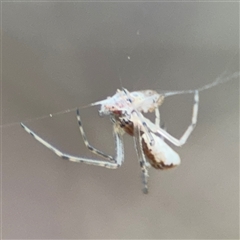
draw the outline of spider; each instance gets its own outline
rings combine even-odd
[[[86,147],[93,153],[106,159],[108,161],[78,157],[64,153],[43,139],[22,123],[21,124],[25,131],[34,137],[38,141],[51,150],[57,155],[62,158],[73,162],[84,163],[108,168],[115,169],[121,166],[124,160],[124,151],[122,135],[126,133],[133,136],[135,147],[142,172],[143,182],[143,192],[148,194],[148,168],[151,166],[157,169],[166,169],[171,168],[180,164],[180,157],[174,150],[165,143],[164,139],[166,139],[177,146],[182,146],[186,141],[192,132],[195,126],[197,121],[199,98],[199,92],[196,90],[194,94],[194,100],[192,121],[188,128],[180,139],[176,139],[160,127],[160,117],[159,108],[155,108],[156,117],[154,123],[142,115],[138,108],[133,105],[132,100],[128,98],[132,94],[125,89],[121,91],[119,89],[116,93],[123,97],[117,104],[122,107],[121,109],[113,108],[111,110],[103,111],[103,104],[99,111],[101,115],[110,115],[110,119],[113,124],[113,134],[115,141],[115,155],[114,157],[104,153],[91,145],[87,139],[85,132],[82,125],[79,109],[77,109],[77,118],[79,129]],[[115,97],[115,95],[111,98],[106,100],[111,101]],[[155,94],[154,91],[146,90],[148,91]]]
[[[115,140],[115,156],[111,156],[93,147],[88,141],[82,125],[79,109],[77,109],[77,119],[81,135],[86,146],[90,151],[106,160],[100,160],[74,156],[62,152],[39,136],[22,123],[21,124],[25,131],[34,137],[38,141],[51,150],[57,155],[62,158],[73,162],[84,163],[108,168],[115,169],[121,166],[124,160],[123,134],[126,133],[133,137],[136,151],[142,172],[143,182],[143,192],[148,194],[148,169],[151,166],[157,169],[168,169],[179,165],[181,161],[179,155],[164,141],[166,140],[179,147],[185,144],[195,127],[197,122],[199,99],[199,92],[210,88],[240,76],[238,71],[233,74],[222,79],[225,72],[213,82],[195,90],[173,91],[168,91],[159,93],[153,90],[149,90],[130,92],[127,89],[117,90],[116,94],[101,101],[96,102],[89,105],[90,106],[100,105],[99,116],[108,115],[113,125],[113,136]],[[178,94],[194,94],[194,100],[192,118],[191,123],[180,139],[175,138],[160,126],[160,116],[159,107],[163,102],[165,97]],[[153,123],[143,115],[143,113],[155,111],[155,122]]]

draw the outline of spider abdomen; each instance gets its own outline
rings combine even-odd
[[[141,130],[141,135],[142,149],[144,153],[152,167],[163,170],[172,168],[180,164],[181,161],[179,155],[170,147],[165,143],[163,139],[152,132],[150,133],[153,138],[154,142],[153,146],[150,144],[148,136],[142,131]],[[125,132],[131,136],[135,135],[134,134],[134,125],[132,121],[126,121],[118,119],[120,128],[122,128]]]
[[[171,148],[165,143],[163,139],[160,138],[154,134],[152,134],[155,143],[151,146],[149,142],[145,133],[142,136],[142,143],[143,151],[146,156],[148,159],[151,166],[157,169],[167,169],[172,168],[180,164],[181,161],[179,155]]]

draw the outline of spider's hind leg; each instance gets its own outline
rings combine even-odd
[[[149,193],[148,192],[148,177],[149,179],[148,169],[150,166],[149,162],[147,160],[145,155],[143,151],[142,140],[140,130],[140,126],[136,125],[135,127],[134,125],[134,137],[133,135],[136,150],[140,165],[142,173],[143,192],[145,194]]]
[[[195,90],[197,91],[194,91],[194,101],[192,113],[192,118],[191,123],[188,127],[187,129],[182,136],[178,139],[174,137],[163,129],[159,128],[157,132],[166,139],[176,146],[180,147],[181,146],[186,143],[187,140],[193,131],[196,125],[197,121],[198,114],[199,100],[199,91]]]
[[[160,128],[164,130],[165,132],[167,129],[165,124],[162,120],[161,122],[160,116],[160,112],[158,106],[155,110],[155,125]],[[161,134],[160,138],[164,141],[164,138]]]

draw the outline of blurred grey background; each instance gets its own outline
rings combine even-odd
[[[140,169],[131,137],[125,135],[125,162],[119,170],[110,170],[87,165],[68,162],[61,159],[37,142],[20,127],[19,122],[23,122],[45,139],[67,153],[80,156],[93,157],[84,146],[78,129],[75,112],[71,112],[40,120],[35,118],[80,106],[105,98],[114,94],[117,88],[126,87],[129,91],[147,89],[180,90],[198,88],[213,81],[226,69],[229,75],[238,70],[239,18],[239,3],[185,3],[95,2],[90,3],[72,2],[31,2],[2,2],[2,124],[7,126],[2,128],[2,235],[4,239],[58,239],[107,238],[206,239],[239,239],[239,81],[235,80],[200,93],[200,106],[197,127],[186,144],[180,148],[173,147],[181,156],[182,164],[174,170],[162,171],[150,170],[150,193],[144,196],[141,191]],[[161,108],[161,116],[171,134],[179,138],[190,123],[193,100],[193,95],[168,97]],[[81,110],[84,127],[90,142],[96,147],[110,154],[114,152],[111,124],[108,118],[99,118],[96,107]]]

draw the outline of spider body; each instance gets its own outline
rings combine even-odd
[[[160,115],[157,103],[158,104],[162,104],[163,98],[158,96],[157,100],[152,97],[155,92],[147,90],[144,94],[147,92],[150,98],[146,97],[147,106],[141,105],[142,99],[138,97],[145,91],[129,93],[125,88],[123,91],[118,90],[116,94],[112,97],[96,103],[94,105],[102,104],[99,111],[103,115],[109,115],[110,118],[113,124],[113,134],[115,141],[116,149],[114,157],[104,153],[101,151],[93,147],[88,141],[82,125],[79,110],[77,110],[77,118],[80,131],[84,142],[87,148],[93,153],[108,160],[106,161],[75,156],[64,153],[43,139],[22,123],[21,126],[38,141],[57,155],[62,158],[73,162],[84,163],[97,166],[105,167],[111,169],[115,169],[121,166],[124,160],[124,152],[122,135],[126,133],[133,137],[136,151],[142,172],[143,186],[144,184],[143,192],[148,193],[148,168],[151,166],[157,169],[168,169],[180,164],[180,156],[164,141],[167,140],[177,146],[182,146],[186,141],[195,127],[197,120],[199,94],[197,90],[194,93],[194,100],[192,122],[180,139],[176,139],[162,128],[160,126]],[[156,118],[154,123],[142,115],[142,112],[155,110]]]
[[[90,106],[100,105],[99,114],[109,116],[113,124],[113,135],[115,142],[115,155],[111,156],[93,147],[88,141],[82,125],[79,111],[77,108],[77,118],[79,129],[86,147],[93,153],[107,160],[101,160],[75,156],[64,153],[46,141],[35,133],[22,123],[21,124],[25,131],[35,138],[39,142],[52,151],[61,158],[74,162],[104,167],[111,169],[116,169],[121,166],[124,160],[124,152],[122,135],[126,133],[133,137],[136,151],[142,172],[143,184],[143,192],[148,193],[148,168],[151,166],[157,169],[168,169],[180,164],[180,156],[165,142],[168,141],[174,145],[179,147],[185,144],[195,127],[197,122],[199,99],[199,92],[213,87],[217,85],[239,77],[239,71],[227,77],[223,77],[225,72],[213,82],[195,90],[171,91],[162,92],[161,94],[153,90],[149,90],[130,92],[127,89],[117,90],[116,94],[103,100],[90,104]],[[194,94],[194,102],[191,123],[182,136],[178,139],[169,134],[164,128],[160,127],[160,113],[158,107],[162,104],[165,97],[178,94]],[[144,116],[143,113],[151,112],[155,111],[155,121],[154,123]]]

